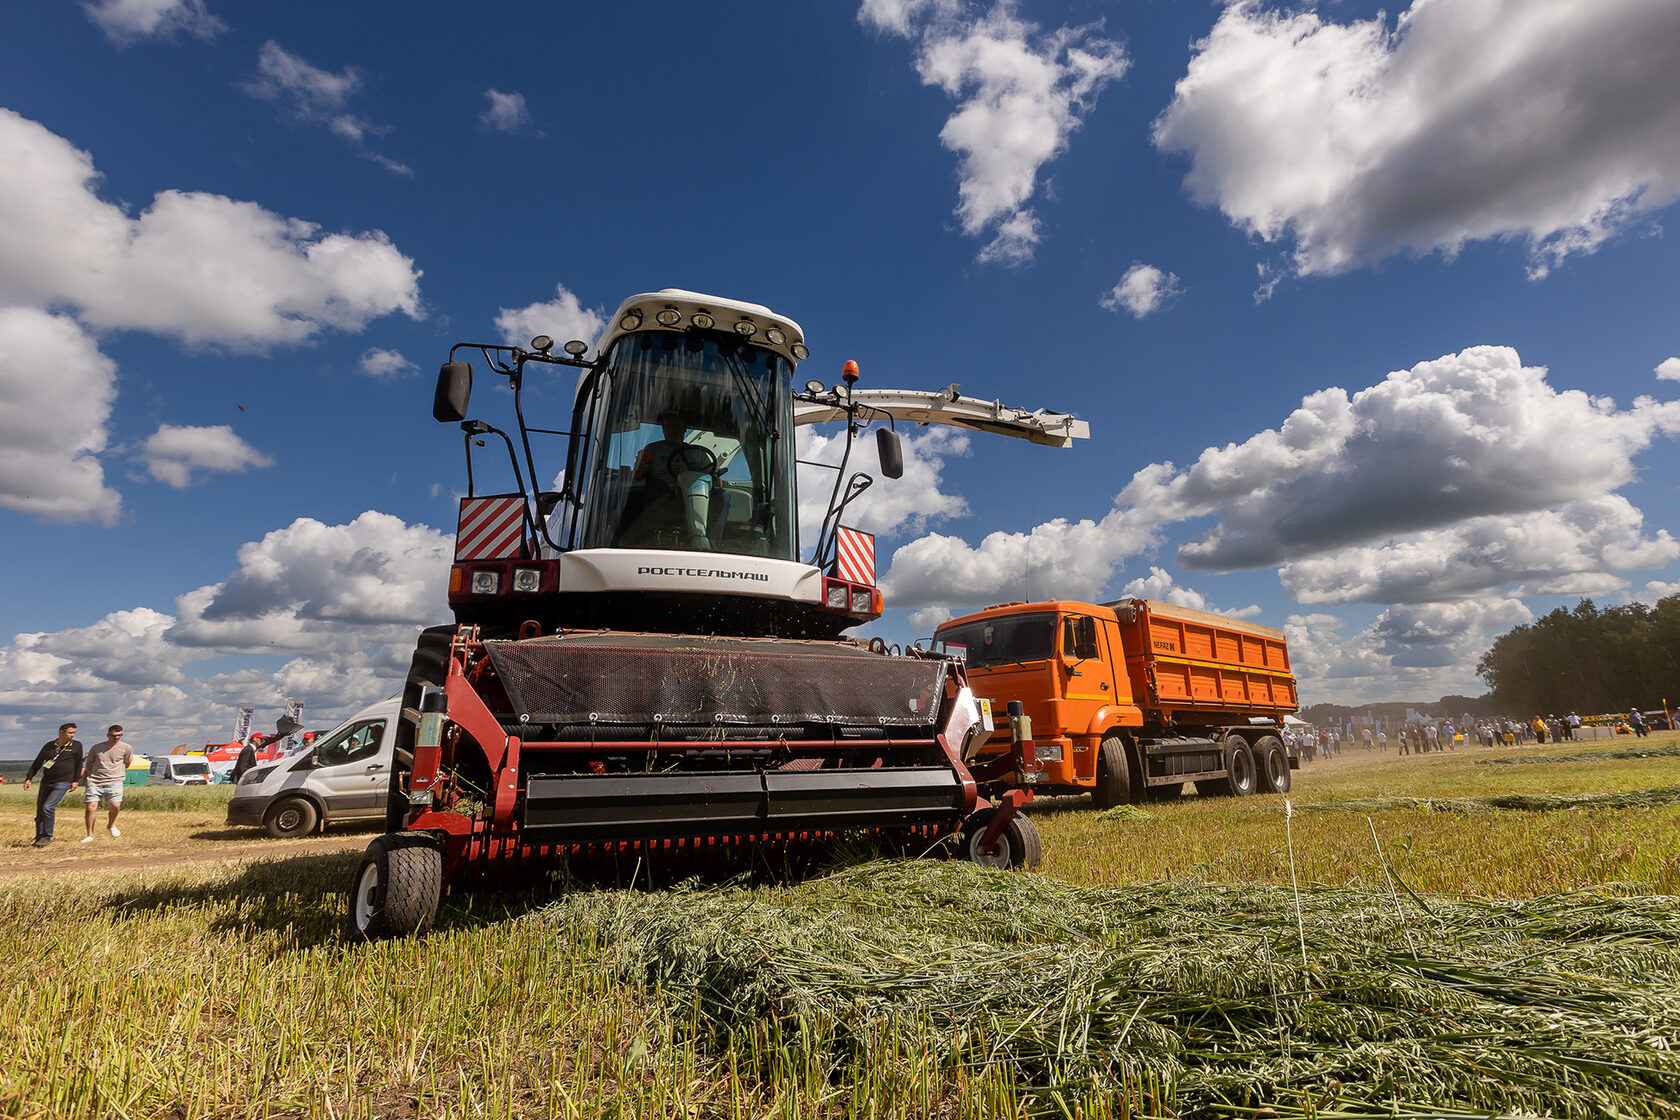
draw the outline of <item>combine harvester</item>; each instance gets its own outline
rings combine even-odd
[[[1042,852],[1032,822],[1016,813],[1028,794],[1016,788],[988,803],[978,784],[1034,766],[1030,740],[980,765],[966,762],[994,730],[967,686],[961,663],[941,656],[842,639],[844,631],[881,617],[871,537],[842,525],[847,507],[873,480],[847,470],[855,438],[874,423],[883,475],[903,475],[896,424],[949,424],[1066,447],[1088,430],[1068,414],[1015,409],[957,393],[856,391],[857,366],[847,361],[840,386],[794,385],[795,367],[809,355],[799,326],[765,307],[673,289],[632,297],[614,315],[592,360],[585,342],[534,338],[529,348],[460,343],[439,373],[433,416],[463,429],[468,468],[448,597],[457,623],[422,633],[404,692],[386,834],[370,843],[353,878],[348,931],[354,939],[400,936],[426,929],[450,886],[563,865],[619,875],[792,867],[845,835],[869,835],[890,849],[927,849],[955,836],[967,857],[1001,866],[1036,865]],[[846,447],[810,563],[799,559],[795,425],[845,420]],[[525,421],[525,374],[556,365],[579,370],[568,427],[536,427]],[[474,371],[457,353],[476,350],[508,386],[517,429],[512,435],[467,415]],[[473,449],[502,444],[516,488],[484,496],[475,491]],[[565,439],[564,469],[538,472],[532,436]]]

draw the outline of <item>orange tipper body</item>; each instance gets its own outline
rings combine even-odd
[[[1282,720],[1300,707],[1286,639],[1281,630],[1202,611],[1141,599],[1099,604],[1068,600],[1003,604],[946,622],[938,631],[935,644],[964,655],[972,688],[1001,716],[1011,701],[1019,701],[1029,719],[1040,772],[1031,782],[1043,793],[1095,790],[1106,776],[1110,787],[1124,785],[1128,801],[1155,791],[1177,794],[1190,781],[1206,794],[1230,785],[1234,762],[1239,788],[1252,779],[1256,790],[1288,784],[1288,770],[1300,764],[1283,745]],[[983,755],[1009,750],[1012,734],[1009,722],[998,718],[995,731],[980,749]],[[1117,784],[1102,763],[1107,740],[1109,771],[1126,766],[1125,782]],[[1282,758],[1273,758],[1270,778],[1260,770],[1275,746]]]

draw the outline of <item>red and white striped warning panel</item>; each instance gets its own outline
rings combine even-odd
[[[856,583],[873,586],[875,582],[875,538],[873,534],[840,526],[838,530],[836,573],[838,578]]]
[[[523,496],[510,496],[462,498],[460,507],[455,558],[460,561],[516,558],[522,555],[525,502]]]

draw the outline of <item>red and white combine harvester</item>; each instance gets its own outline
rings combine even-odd
[[[978,786],[1034,765],[1030,741],[981,765],[968,762],[991,729],[956,660],[842,639],[843,632],[881,616],[872,537],[841,525],[848,505],[872,483],[865,472],[846,473],[855,437],[874,425],[882,475],[903,475],[896,424],[950,424],[1068,447],[1087,427],[1067,414],[1025,411],[944,392],[855,391],[856,365],[847,362],[841,386],[793,382],[807,349],[799,325],[765,307],[675,289],[632,297],[615,313],[592,358],[585,343],[534,338],[528,348],[461,343],[440,372],[433,415],[464,430],[468,496],[463,499],[448,598],[457,623],[422,633],[404,693],[386,834],[370,843],[353,880],[348,930],[356,938],[399,936],[425,929],[449,886],[562,863],[618,873],[788,867],[846,835],[869,835],[890,848],[924,850],[956,836],[968,857],[1005,866],[1037,864],[1042,849],[1016,789],[990,804]],[[845,452],[810,560],[800,559],[794,430],[798,424],[845,421]],[[569,424],[539,427],[526,420],[525,376],[556,367],[578,371]],[[467,415],[474,369],[455,355],[476,350],[508,385],[517,430],[509,433]],[[476,492],[473,449],[502,443],[515,488],[495,495]],[[532,440],[564,441],[564,455],[539,470]]]

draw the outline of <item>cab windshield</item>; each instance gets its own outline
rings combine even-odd
[[[936,635],[937,646],[956,653],[951,647],[966,646],[966,660],[970,666],[984,666],[1046,660],[1051,657],[1055,649],[1056,617],[1053,613],[1033,613],[1003,617],[940,629]]]
[[[590,417],[585,455],[587,486],[580,519],[582,548],[678,549],[797,560],[790,365],[775,353],[730,337],[648,330],[620,338],[580,404]]]

